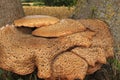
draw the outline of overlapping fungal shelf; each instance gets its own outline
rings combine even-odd
[[[98,20],[87,19],[81,20],[72,20],[64,19],[64,22],[69,21],[66,23],[60,21],[57,23],[45,26],[46,29],[43,29],[45,33],[44,37],[42,32],[42,36],[38,29],[38,32],[37,37],[31,34],[32,32],[28,34],[28,33],[24,31],[24,33],[13,25],[9,25],[5,26],[0,29],[0,68],[5,69],[3,70],[11,71],[18,74],[23,75],[29,74],[31,73],[37,68],[38,71],[37,74],[39,78],[45,78],[43,79],[52,78],[58,78],[56,77],[66,78],[69,80],[79,79],[83,80],[87,74],[91,74],[101,68],[102,64],[106,64],[107,60],[107,58],[112,57],[113,57],[113,40],[107,25],[102,21]],[[55,25],[54,33],[46,33],[48,32],[46,31],[51,32],[52,28],[54,28],[54,24]],[[39,28],[41,32],[42,30],[42,26],[41,29]],[[72,24],[72,26],[69,25]],[[64,34],[61,33],[65,32],[64,33]],[[79,23],[78,25],[76,24]],[[66,26],[63,25],[65,24]]]

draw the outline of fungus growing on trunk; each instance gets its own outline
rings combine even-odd
[[[70,24],[72,23],[67,19],[63,19],[66,20],[67,24],[65,27],[63,22],[63,28],[61,21],[55,24],[51,24],[50,26],[45,26],[48,27],[48,30],[44,29],[45,31],[43,32],[49,32],[48,35],[50,32],[50,39],[47,35],[47,39],[45,35],[41,37],[37,37],[27,33],[19,31],[14,25],[9,25],[1,28],[0,31],[0,68],[22,75],[24,75],[32,73],[35,69],[35,68],[39,69],[37,74],[39,78],[43,78],[45,79],[53,77],[55,78],[58,77],[65,77],[70,80],[78,78],[82,80],[83,80],[86,75],[94,73],[96,71],[101,68],[102,64],[106,64],[106,59],[113,56],[113,44],[112,35],[111,35],[107,25],[103,22],[99,20],[93,20],[89,19],[83,20],[76,20],[72,26]],[[57,27],[52,31],[56,32],[57,36],[52,33],[51,32],[53,26],[53,29],[55,25]],[[65,32],[68,30],[71,32],[69,33]],[[79,30],[78,31],[76,27],[73,26],[77,26]],[[70,26],[70,29],[68,29],[67,30],[68,26]],[[64,33],[66,34],[64,36],[63,32]],[[79,23],[78,25],[75,23]],[[58,29],[62,28],[62,30]],[[53,36],[54,38],[51,37]]]
[[[36,29],[31,33],[36,36],[49,37],[57,37],[64,36],[78,32],[86,30],[86,27],[85,27],[78,21],[70,19],[61,19],[63,20],[59,20],[61,21],[57,23],[56,24],[44,27],[41,27]]]
[[[38,27],[51,25],[56,23],[59,22],[59,19],[55,17],[44,15],[29,15],[31,16],[27,16],[20,19],[14,21],[14,25],[17,27],[22,27],[20,26],[29,27]]]

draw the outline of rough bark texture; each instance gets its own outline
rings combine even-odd
[[[3,25],[9,24],[13,22],[13,20],[17,19],[23,16],[24,16],[24,12],[23,11],[22,6],[19,0],[0,0],[0,27],[5,26]]]
[[[119,60],[120,62],[120,0],[79,0],[75,10],[72,16],[72,18],[76,19],[85,18],[96,18],[104,21],[108,24],[114,39],[114,50],[116,55],[115,56],[116,59],[114,59],[118,61],[117,65],[119,65],[120,64]],[[114,70],[116,76],[119,77],[120,75],[120,74],[116,74],[118,73]],[[116,65],[113,65],[114,68],[116,68]],[[116,80],[119,80],[117,77]],[[106,79],[104,80],[108,80],[110,79]],[[102,80],[104,79],[99,79]],[[115,78],[113,79],[115,80]]]

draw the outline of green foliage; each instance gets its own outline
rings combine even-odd
[[[21,2],[43,2],[45,0],[21,0]]]
[[[30,6],[30,4],[24,4],[23,2],[22,6]]]
[[[33,2],[35,0],[21,0],[21,2]]]
[[[109,62],[112,62],[114,66],[116,69],[116,70],[120,71],[120,61],[117,60],[119,59],[114,59],[116,58],[110,60],[112,61]]]
[[[77,0],[44,0],[45,4],[45,5],[52,6],[74,6],[77,2]]]
[[[28,75],[22,76],[15,74],[11,72],[5,71],[0,69],[0,80],[44,80],[42,79],[37,78],[36,72],[33,73]]]
[[[33,6],[43,6],[45,4],[42,2],[35,2],[34,1]]]
[[[41,5],[39,2],[44,3],[46,6],[74,6],[77,2],[79,0],[21,0],[21,1],[26,3],[27,1],[27,3],[32,2],[34,3],[34,2],[38,2],[38,3],[33,4],[35,5],[34,6],[38,5],[37,6]]]

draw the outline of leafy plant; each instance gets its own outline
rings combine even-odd
[[[74,6],[77,2],[77,0],[44,0],[45,5],[52,6]]]

